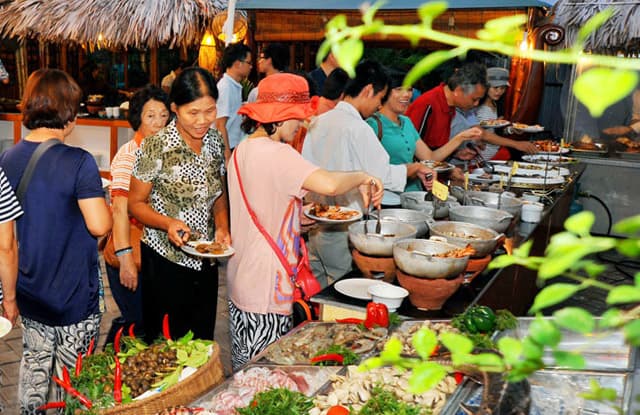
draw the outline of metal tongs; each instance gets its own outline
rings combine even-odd
[[[377,221],[375,231],[376,234],[381,234],[381,209],[379,206],[377,209]],[[370,187],[370,203],[372,203],[372,196],[373,190],[372,192],[372,187],[376,185],[374,181],[372,181]]]
[[[471,142],[467,142],[466,146],[470,149],[474,150],[476,152],[476,156],[473,159],[478,167],[483,169],[485,172],[493,175],[495,171],[494,166],[486,161],[482,155],[481,151],[475,143]]]

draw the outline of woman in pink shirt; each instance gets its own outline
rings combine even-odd
[[[294,269],[298,261],[300,241],[300,217],[303,197],[308,191],[328,195],[337,195],[358,187],[367,206],[369,202],[379,206],[383,193],[383,186],[380,180],[363,172],[330,172],[315,166],[307,161],[290,145],[305,118],[313,114],[315,103],[310,98],[306,79],[293,74],[280,73],[269,76],[259,83],[257,101],[240,107],[239,113],[245,115],[243,129],[249,136],[238,145],[230,160],[228,174],[232,237],[236,252],[229,262],[227,271],[230,317],[230,330],[232,337],[232,362],[234,370],[247,363],[250,359],[292,328],[293,285],[278,257],[248,213],[247,203],[256,215],[258,220]],[[247,204],[242,198],[241,185],[246,196]],[[373,201],[368,198],[370,189],[373,189]]]

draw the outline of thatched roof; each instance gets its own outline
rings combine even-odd
[[[162,44],[177,45],[190,45],[199,43],[207,27],[217,12],[227,6],[227,0],[0,0],[0,36],[26,38],[31,37],[50,42],[58,42],[87,43],[94,46],[99,45],[105,47],[135,47],[139,48],[154,47]]]
[[[565,28],[565,40],[567,46],[574,43],[578,32],[587,20],[600,11],[610,8],[614,10],[613,16],[594,33],[590,35],[585,44],[585,50],[606,54],[614,54],[621,52],[628,55],[637,54],[640,50],[640,1],[636,0],[559,0],[554,7],[555,15],[554,23]]]

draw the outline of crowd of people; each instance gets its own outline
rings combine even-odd
[[[288,50],[280,44],[269,45],[259,53],[258,70],[266,75],[244,104],[241,81],[252,71],[252,51],[244,44],[227,46],[222,59],[223,76],[217,81],[206,69],[177,65],[161,87],[149,85],[137,91],[130,100],[128,119],[136,135],[119,149],[111,164],[110,209],[106,202],[97,165],[89,152],[63,143],[74,127],[83,91],[69,75],[56,69],[40,69],[29,76],[23,99],[23,125],[31,131],[17,145],[0,156],[0,281],[4,290],[3,314],[14,323],[21,317],[24,347],[18,391],[21,413],[33,413],[47,401],[51,375],[70,365],[97,339],[103,295],[97,240],[107,234],[104,258],[111,290],[122,316],[114,322],[111,335],[121,326],[130,326],[150,343],[161,334],[163,316],[168,315],[173,336],[179,337],[190,331],[198,338],[213,339],[217,312],[218,264],[181,250],[192,236],[233,246],[235,253],[228,261],[226,272],[230,318],[232,365],[235,370],[291,329],[294,282],[280,257],[296,270],[303,240],[308,240],[313,271],[323,287],[349,273],[352,263],[345,226],[313,226],[306,236],[301,229],[303,203],[320,202],[363,210],[381,205],[384,193],[431,188],[438,175],[420,160],[469,160],[477,155],[465,143],[472,142],[490,158],[498,144],[529,152],[528,142],[499,136],[465,117],[464,127],[455,132],[457,112],[470,112],[482,102],[477,118],[498,118],[497,105],[508,84],[508,71],[472,63],[464,64],[442,84],[411,101],[412,90],[401,85],[405,74],[368,59],[358,64],[351,80],[330,54],[309,76],[288,72]]]

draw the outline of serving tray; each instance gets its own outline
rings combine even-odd
[[[632,382],[632,375],[627,373],[608,373],[577,371],[545,371],[537,371],[528,378],[531,388],[531,398],[532,400],[529,415],[557,415],[584,414],[617,415],[613,405],[619,406],[623,409],[623,413],[627,413],[630,405]],[[482,386],[470,380],[465,380],[460,388],[452,395],[443,411],[443,415],[466,415],[460,407],[460,402],[472,406],[481,404]],[[604,388],[612,388],[618,393],[615,401],[604,404],[582,398],[580,394],[590,391],[590,383],[593,379]]]
[[[287,365],[311,365],[310,359],[320,351],[334,344],[340,344],[354,351],[360,358],[357,363],[370,355],[376,348],[379,342],[385,342],[389,331],[385,328],[378,328],[370,330],[362,329],[356,324],[343,324],[332,322],[322,322],[310,321],[298,326],[277,341],[270,345],[252,359],[252,363]]]
[[[636,349],[625,343],[623,333],[617,332],[585,336],[579,333],[561,329],[562,340],[558,346],[559,350],[568,351],[580,351],[585,358],[586,364],[585,370],[595,370],[603,372],[630,372],[635,369]],[[524,338],[533,319],[529,317],[519,317],[517,328],[498,333],[498,337],[507,336],[517,338]],[[561,369],[561,367],[552,366],[553,362],[549,351],[545,350],[543,360],[549,368]]]

